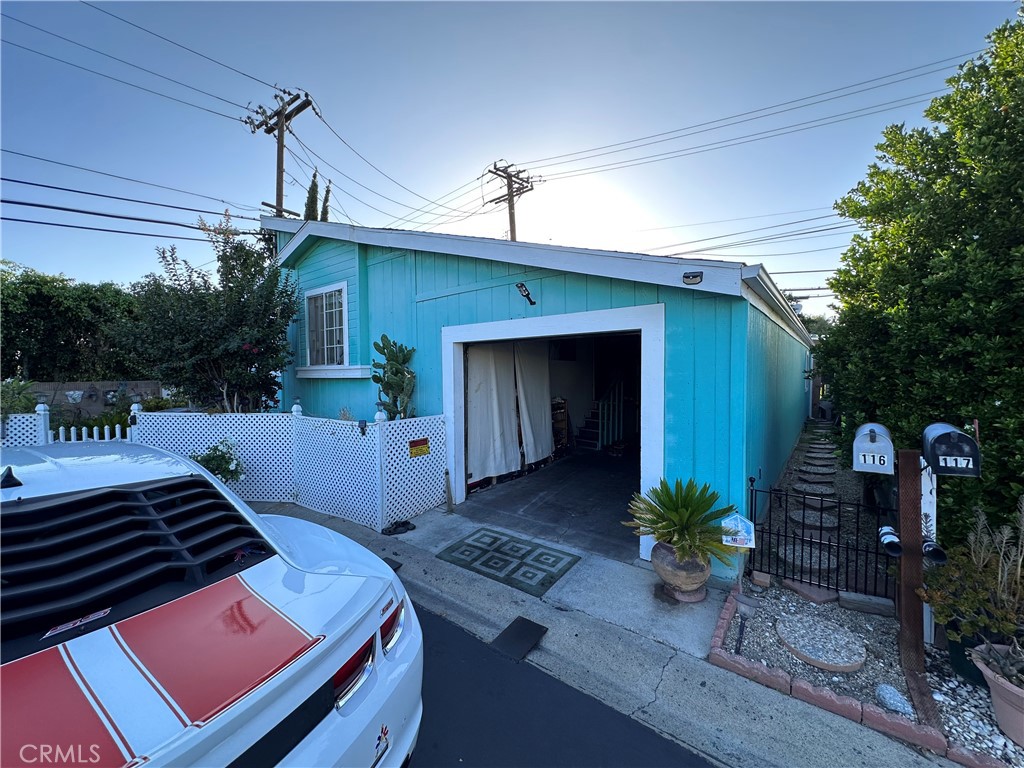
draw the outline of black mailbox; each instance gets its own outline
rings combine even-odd
[[[925,428],[923,435],[923,458],[935,475],[945,475],[971,477],[980,477],[981,456],[976,442],[972,437],[948,423],[934,423]]]

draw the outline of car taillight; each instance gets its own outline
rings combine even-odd
[[[335,673],[332,680],[336,699],[335,706],[340,708],[356,691],[369,676],[372,669],[374,645],[374,638],[372,637]]]
[[[385,619],[380,628],[380,632],[383,651],[387,653],[392,649],[399,639],[404,623],[404,600],[402,600],[392,613]]]

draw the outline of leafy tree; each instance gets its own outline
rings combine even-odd
[[[269,237],[262,235],[255,245],[241,239],[227,217],[220,225],[205,227],[217,257],[217,282],[207,273],[177,256],[174,248],[157,250],[165,275],[150,274],[132,287],[139,304],[141,352],[146,354],[162,382],[180,389],[191,401],[231,412],[260,410],[277,405],[280,386],[278,375],[293,358],[287,338],[288,325],[299,308],[295,286],[280,273]]]
[[[809,334],[821,336],[825,335],[831,331],[832,323],[824,314],[818,315],[809,315],[797,314]]]
[[[307,195],[304,212],[303,220],[311,220],[316,221],[318,218],[317,212],[318,196],[318,188],[317,171],[314,169]]]
[[[832,382],[835,401],[843,417],[844,439],[848,445],[858,424],[875,420],[889,426],[897,446],[918,447],[924,426],[942,420],[964,428],[978,418],[983,456],[982,480],[948,478],[941,483],[939,521],[941,538],[948,544],[960,540],[971,524],[973,507],[983,508],[996,524],[1009,520],[1024,479],[1024,68],[1024,21],[1003,24],[989,36],[989,48],[947,81],[952,91],[933,100],[925,112],[933,126],[908,130],[902,125],[888,126],[866,178],[836,204],[836,210],[862,227],[843,257],[843,265],[829,284],[839,299],[837,320],[817,349],[819,365]]]
[[[4,376],[30,377],[40,381],[76,381],[96,379],[134,379],[149,375],[131,351],[130,322],[135,312],[134,296],[114,283],[89,284],[77,282],[63,275],[47,275],[5,260],[0,265],[0,301],[3,321],[0,325],[0,364]]]

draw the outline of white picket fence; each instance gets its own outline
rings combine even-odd
[[[358,422],[306,417],[297,404],[290,413],[228,414],[145,412],[137,405],[132,406],[133,425],[123,437],[120,429],[54,433],[49,428],[49,411],[44,404],[33,414],[12,414],[6,422],[2,447],[97,440],[125,440],[154,446],[184,457],[201,454],[225,437],[237,444],[245,478],[227,484],[245,500],[295,502],[318,511],[348,519],[379,531],[396,521],[408,519],[445,502],[445,433],[442,415],[389,422]]]

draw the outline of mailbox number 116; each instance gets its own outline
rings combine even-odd
[[[887,463],[887,456],[883,454],[867,453],[862,453],[860,456],[860,460],[861,464],[871,464],[881,466],[885,466]]]

